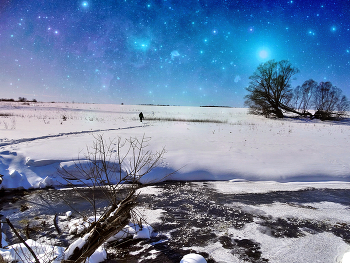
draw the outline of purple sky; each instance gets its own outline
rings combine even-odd
[[[350,97],[350,1],[311,1],[307,0],[279,1],[176,1],[166,0],[134,1],[130,0],[120,1],[111,0],[97,1],[44,0],[22,1],[0,1],[0,98],[16,98],[21,97],[43,101],[66,101],[103,103],[193,105],[221,105],[242,107],[249,79],[259,64],[270,59],[280,60],[287,59],[300,70],[292,84],[293,88],[311,78],[318,82],[329,81],[343,90],[344,94]]]

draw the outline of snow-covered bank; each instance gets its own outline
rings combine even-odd
[[[63,247],[53,245],[49,245],[42,242],[39,242],[29,239],[24,242],[32,249],[39,262],[47,262],[58,263],[65,259],[68,259],[76,247],[80,248],[86,243],[89,233],[88,233],[74,241],[67,249]],[[8,246],[3,242],[5,249],[0,248],[0,256],[7,262],[18,262],[22,263],[31,262],[36,262],[33,256],[24,243],[19,243]],[[149,239],[153,230],[151,226],[143,224],[141,228],[139,225],[130,223],[120,232],[110,238],[108,242],[118,240],[122,240],[130,236],[135,239]],[[84,262],[89,263],[96,263],[104,261],[108,257],[104,245],[96,249],[96,251]],[[77,219],[69,224],[70,228],[77,227],[82,230],[88,227],[89,223],[81,219]]]
[[[37,103],[29,105],[18,103],[0,102],[0,111],[5,116],[0,116],[0,172],[3,176],[1,187],[5,189],[18,188],[40,188],[64,182],[58,176],[57,170],[64,162],[71,161],[83,156],[87,145],[91,145],[94,133],[102,133],[106,139],[119,136],[123,138],[148,136],[152,138],[149,144],[151,150],[158,150],[165,146],[167,151],[163,165],[144,178],[143,182],[158,180],[166,174],[179,170],[167,180],[223,180],[240,179],[287,182],[292,181],[350,181],[349,143],[350,137],[349,122],[328,122],[286,119],[280,120],[265,119],[259,116],[247,115],[247,109],[223,108],[141,106],[49,103]],[[147,117],[207,120],[222,121],[224,123],[172,121],[147,121]],[[146,119],[142,124],[138,119],[138,114],[142,110]]]

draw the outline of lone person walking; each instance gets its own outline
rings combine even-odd
[[[142,121],[144,117],[142,112],[139,113],[140,122],[142,122]]]

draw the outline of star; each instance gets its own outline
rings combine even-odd
[[[0,29],[2,38],[0,54],[4,61],[0,73],[4,83],[12,83],[15,88],[19,77],[23,86],[22,90],[6,89],[3,96],[24,96],[19,92],[36,93],[39,100],[64,93],[60,90],[65,86],[64,95],[56,99],[75,100],[84,102],[85,98],[95,98],[89,102],[116,103],[122,98],[124,103],[147,103],[146,98],[134,94],[147,94],[151,89],[158,104],[195,105],[211,103],[211,99],[221,105],[243,106],[244,88],[249,82],[249,77],[259,64],[271,59],[278,61],[286,59],[301,70],[293,85],[301,85],[307,78],[322,81],[326,75],[333,84],[345,89],[345,94],[350,98],[350,71],[349,54],[350,25],[340,1],[313,3],[309,1],[281,0],[252,1],[252,8],[247,8],[242,1],[228,1],[222,5],[210,4],[210,1],[145,1],[141,4],[137,1],[124,0],[116,1],[61,1],[59,5],[52,5],[51,1],[23,1],[21,9],[11,0],[1,14],[3,23]],[[199,86],[206,90],[207,98],[194,97]],[[83,92],[87,94],[83,97],[69,98]],[[183,89],[187,91],[185,100],[180,94]],[[48,91],[41,92],[44,87],[51,87]],[[13,62],[21,56],[20,62]],[[41,76],[48,76],[43,81]],[[103,92],[95,93],[102,88]]]
[[[266,59],[268,56],[268,52],[266,50],[263,50],[259,51],[259,57],[262,59]]]

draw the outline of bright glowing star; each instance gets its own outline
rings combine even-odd
[[[332,26],[331,29],[332,32],[334,32],[338,29],[334,26]]]
[[[200,54],[203,54],[205,52],[202,50],[201,49]]]
[[[149,4],[146,6],[149,8],[152,6]]]
[[[253,27],[249,27],[249,32],[254,32],[254,28]]]
[[[347,53],[350,53],[350,50],[346,50]]]
[[[88,7],[89,5],[90,4],[86,1],[82,2],[81,6],[82,4],[82,7]]]
[[[58,30],[55,30],[54,32],[55,34],[59,34]]]
[[[218,30],[217,29],[213,29],[212,32],[213,35],[217,35],[218,34]]]
[[[266,59],[268,56],[268,52],[265,50],[261,50],[259,53],[259,57],[263,59]]]

